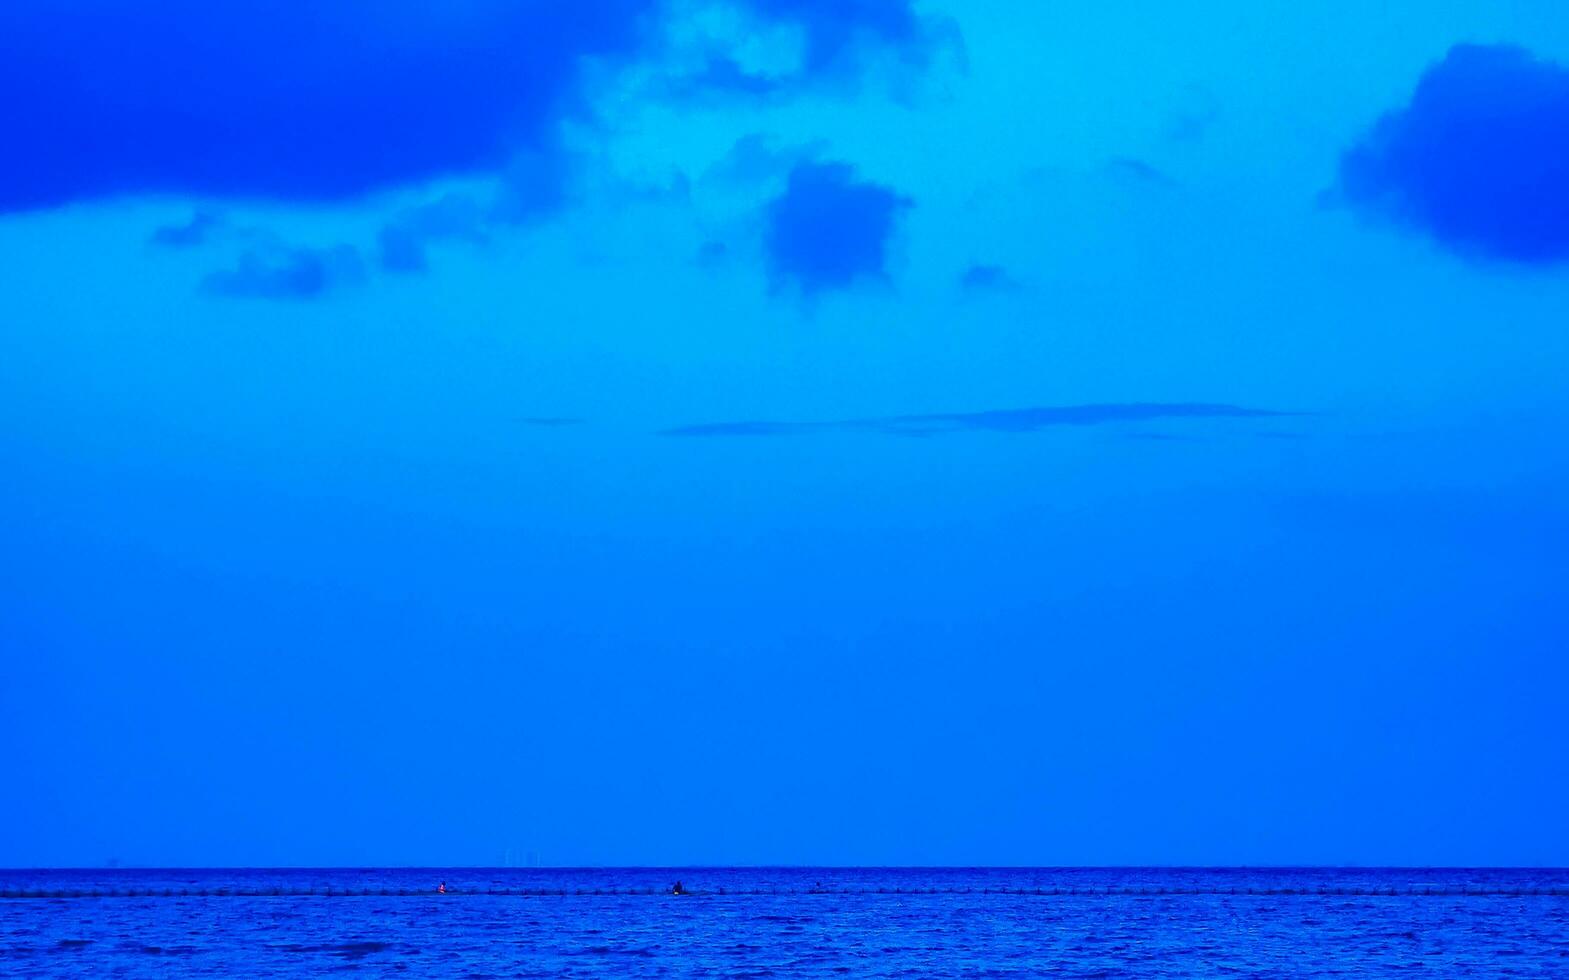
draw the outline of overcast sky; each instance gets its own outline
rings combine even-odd
[[[1569,864],[1569,729],[1563,724],[1569,557],[1569,18],[1555,0],[1168,3],[861,0],[471,0],[439,4],[10,0],[0,8],[0,807],[0,866],[493,864],[531,850],[546,864]]]

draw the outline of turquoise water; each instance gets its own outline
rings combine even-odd
[[[1427,870],[899,869],[439,870],[0,872],[0,976],[306,976],[338,971],[365,976],[499,977],[810,976],[1320,977],[1471,976],[1569,977],[1569,871]],[[667,891],[677,879],[693,894],[674,898]]]

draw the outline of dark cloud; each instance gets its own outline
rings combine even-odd
[[[772,436],[839,431],[861,431],[904,436],[924,436],[971,431],[1022,433],[1060,426],[1085,426],[1118,423],[1140,423],[1163,420],[1280,418],[1297,414],[1221,404],[1191,403],[1125,403],[1033,408],[976,412],[909,415],[817,422],[779,422],[745,421],[684,426],[666,430],[663,434],[690,437],[725,437]]]
[[[189,248],[205,244],[218,232],[224,228],[224,221],[221,215],[209,210],[197,209],[184,224],[162,226],[156,229],[149,240],[154,244],[170,248]]]
[[[1454,252],[1529,264],[1569,260],[1569,70],[1514,46],[1459,45],[1423,74],[1407,106],[1386,114],[1342,157],[1334,200],[1426,234]]]
[[[990,292],[1006,292],[1018,290],[1021,284],[1001,265],[976,263],[968,267],[960,277],[960,287],[967,292],[977,293]]]
[[[792,284],[808,296],[825,290],[846,288],[861,280],[886,277],[886,250],[899,215],[914,202],[890,188],[857,178],[852,167],[842,163],[802,162],[792,169],[784,192],[767,205],[766,253],[776,284]]]
[[[502,173],[521,153],[559,162],[558,123],[583,112],[582,67],[587,61],[620,66],[658,56],[672,10],[692,7],[660,0],[576,0],[572,3],[471,0],[449,3],[386,3],[379,0],[157,0],[5,0],[0,13],[0,212],[46,207],[102,196],[153,192],[297,202],[331,201],[442,176]],[[801,71],[816,76],[854,68],[865,45],[890,47],[918,59],[926,29],[906,0],[709,0],[766,21],[798,26],[806,39]],[[541,202],[525,198],[523,211]]]
[[[318,298],[337,286],[357,282],[364,278],[364,264],[357,251],[348,245],[322,249],[299,247],[253,248],[243,252],[234,268],[210,273],[202,283],[204,291],[217,295],[244,298],[305,300]]]

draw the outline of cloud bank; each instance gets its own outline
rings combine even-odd
[[[0,140],[0,212],[42,208],[111,195],[157,193],[309,203],[338,200],[441,176],[501,173],[519,153],[557,155],[559,123],[587,112],[582,67],[589,62],[618,67],[659,56],[675,5],[664,0],[467,0],[429,4],[296,0],[8,0],[0,6]],[[868,44],[893,48],[914,57],[925,42],[923,22],[905,0],[709,0],[765,21],[797,27],[805,39],[800,71],[811,74],[843,71]]]
[[[579,65],[587,57],[626,58],[644,46],[653,0],[584,0],[570,4],[467,0],[458,4],[389,4],[368,0],[322,4],[298,0],[159,0],[8,0],[0,14],[0,97],[9,152],[0,166],[0,210],[40,207],[109,194],[149,192],[321,202],[445,174],[500,169],[518,147],[548,145],[558,116],[572,110]]]
[[[726,437],[771,436],[850,431],[909,436],[927,436],[961,432],[987,431],[1009,433],[1028,433],[1052,427],[1145,422],[1167,420],[1280,418],[1294,413],[1207,403],[1114,403],[957,413],[919,414],[817,422],[738,421],[685,426],[665,430],[662,434],[683,437]]]
[[[1569,70],[1514,46],[1459,45],[1423,74],[1407,106],[1388,113],[1341,158],[1335,197],[1352,207],[1427,235],[1454,252],[1480,258],[1539,264],[1569,260]]]

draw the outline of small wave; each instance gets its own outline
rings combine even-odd
[[[636,947],[617,947],[598,945],[571,952],[568,955],[619,956],[653,957],[655,953],[652,949]]]
[[[314,954],[318,953],[335,955],[347,959],[359,959],[372,954],[382,952],[391,948],[391,943],[379,941],[356,941],[338,944],[318,945],[283,944],[271,947],[281,952],[305,954]]]

